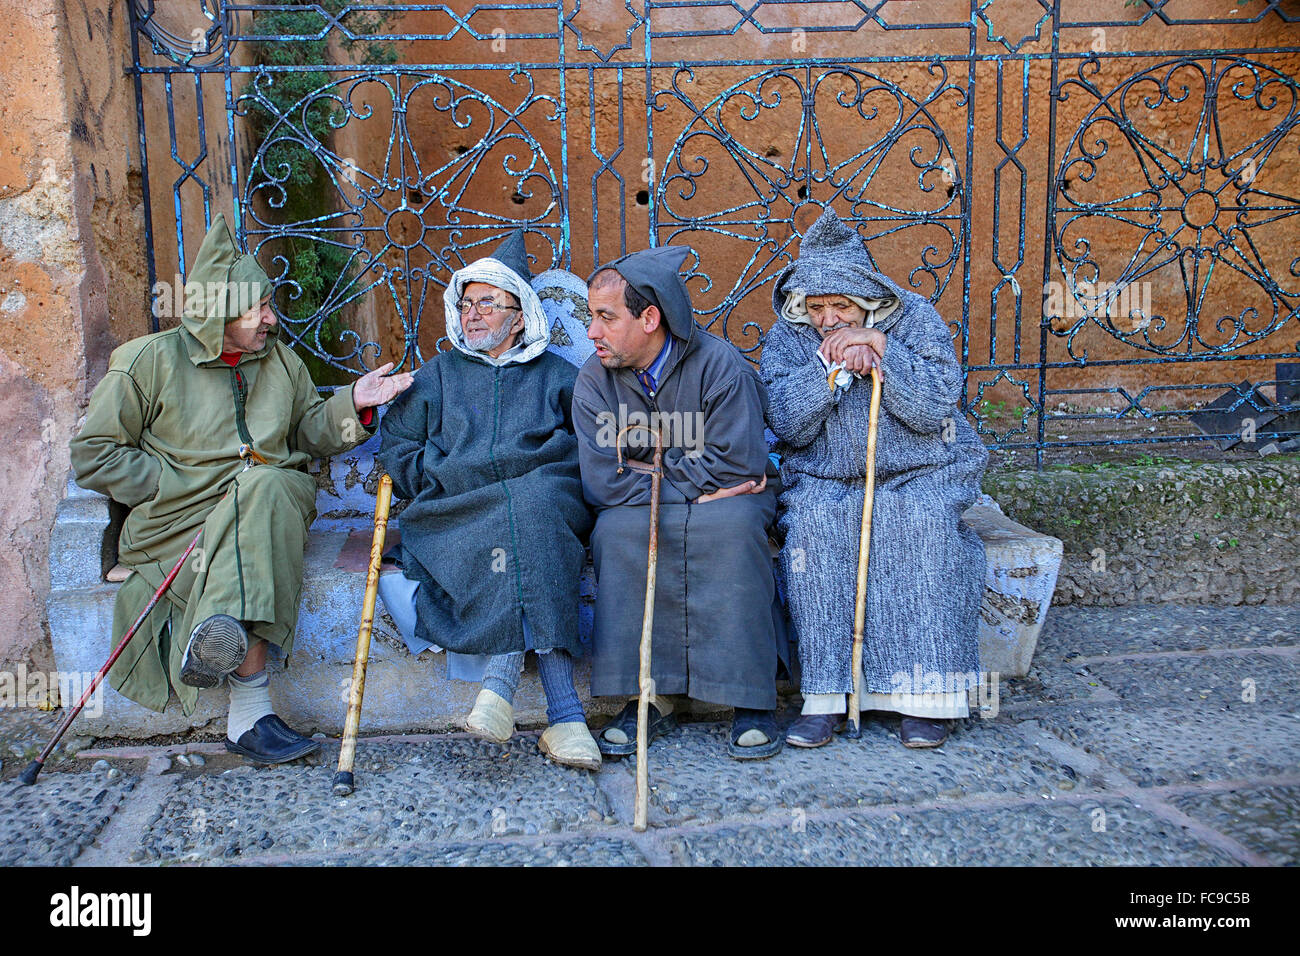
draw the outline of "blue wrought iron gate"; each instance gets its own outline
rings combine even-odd
[[[1197,404],[1235,387],[1234,411],[1262,424],[1300,408],[1286,364],[1300,358],[1300,14],[1291,0],[1062,0],[855,0],[806,3],[789,0],[560,0],[511,3],[273,4],[199,0],[170,4],[133,0],[133,36],[151,283],[181,272],[215,211],[232,210],[239,239],[259,254],[279,284],[275,304],[296,344],[323,367],[354,373],[391,358],[414,367],[436,346],[445,277],[518,225],[526,228],[536,267],[587,271],[597,262],[645,244],[688,243],[698,321],[755,359],[771,317],[770,280],[797,252],[800,232],[827,202],[856,224],[882,269],[933,301],[950,323],[969,383],[965,409],[991,446],[1032,451],[1099,444],[1204,441],[1187,420]]]

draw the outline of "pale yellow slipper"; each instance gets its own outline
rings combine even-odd
[[[477,696],[474,706],[466,720],[466,730],[474,735],[493,742],[507,743],[514,734],[514,720],[512,704],[494,692],[488,689],[482,689]]]
[[[550,759],[559,764],[594,771],[601,769],[602,756],[597,743],[584,722],[572,721],[551,725],[545,730],[539,740],[539,749]]]

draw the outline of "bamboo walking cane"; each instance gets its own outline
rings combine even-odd
[[[649,432],[656,443],[651,475],[650,525],[643,625],[639,645],[639,689],[636,750],[637,756],[636,783],[633,830],[646,831],[648,823],[648,755],[647,730],[649,702],[653,695],[652,662],[652,637],[657,570],[658,542],[658,519],[660,488],[662,473],[662,438],[658,433]],[[638,425],[625,428],[616,441],[620,474],[624,467],[622,459],[622,435],[632,428],[645,428]]]
[[[853,678],[853,689],[849,699],[847,735],[852,738],[860,737],[860,704],[862,652],[864,636],[868,570],[874,493],[876,445],[882,382],[880,370],[876,365],[871,368],[872,390],[870,403],[864,499],[858,558],[853,640],[851,662]]]
[[[385,473],[381,478],[376,498],[375,523],[351,684],[344,732],[337,771],[333,779],[332,793],[336,796],[347,796],[353,792],[355,783],[353,770],[356,742],[362,706],[370,643],[382,557],[392,493],[392,479]]]
[[[191,541],[180,558],[95,676],[76,704],[59,725],[52,738],[38,756],[18,777],[23,785],[33,785],[45,762],[57,744],[84,707],[86,703],[137,632],[145,619],[154,608],[172,583],[197,544],[202,534],[202,528]]]

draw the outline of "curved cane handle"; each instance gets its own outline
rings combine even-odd
[[[657,450],[662,451],[662,435],[648,426],[637,423],[627,425],[617,433],[615,442],[618,467],[616,474],[621,475],[625,468],[622,451],[622,444],[624,436],[631,430],[643,430],[650,435]]]

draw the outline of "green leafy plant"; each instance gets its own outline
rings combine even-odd
[[[282,115],[300,126],[305,138],[329,147],[334,129],[344,122],[344,112],[332,98],[320,97],[292,113],[295,106],[329,83],[330,74],[322,69],[273,73],[273,83],[258,88],[266,103],[255,101],[249,112],[254,156],[272,138],[253,174],[252,189],[274,177],[283,178],[284,203],[271,211],[285,222],[308,222],[335,212],[335,193],[326,170],[307,146],[276,133]],[[348,284],[349,253],[345,248],[299,236],[287,236],[278,251],[289,261],[289,275],[300,287],[300,295],[276,303],[287,320],[305,321],[320,312],[331,289]],[[253,15],[254,34],[295,38],[260,41],[254,49],[256,62],[267,67],[332,65],[326,18],[315,9],[257,10]],[[349,61],[360,65],[381,65],[395,62],[398,54],[393,43],[346,39],[340,44]],[[343,384],[351,379],[300,344],[296,348],[318,384]],[[345,326],[341,311],[335,310],[322,317],[319,328],[319,342],[326,352],[338,351]],[[391,16],[388,12],[349,13],[346,24],[354,34],[376,33]],[[317,0],[320,8],[337,17],[348,5],[347,0]]]
[[[984,399],[980,401],[979,408],[980,417],[989,420],[998,420],[1003,416],[1007,403],[1006,401],[993,402],[988,399]]]

